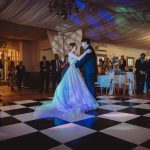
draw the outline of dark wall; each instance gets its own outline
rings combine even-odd
[[[26,72],[24,76],[24,80],[23,85],[25,87],[27,87],[31,89],[38,89],[40,86],[40,73],[38,72]]]

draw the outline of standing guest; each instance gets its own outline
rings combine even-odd
[[[121,72],[125,72],[126,68],[126,61],[123,54],[122,56],[121,54],[121,58],[119,62],[119,67],[121,70]]]
[[[143,52],[140,57],[140,59],[136,60],[135,66],[136,70],[135,74],[136,76],[136,93],[138,94],[143,93],[145,80],[146,70],[146,65],[147,65],[145,60],[145,56],[146,56]]]
[[[15,75],[15,65],[14,61],[10,61],[9,68],[8,67],[9,74],[8,72],[9,82],[9,86],[11,87],[11,91],[14,91],[14,89],[16,81],[15,78],[16,80]]]
[[[147,86],[148,94],[150,94],[150,57],[149,60],[148,60],[146,69],[147,71]]]
[[[104,60],[102,64],[103,64],[103,67],[101,67],[105,70],[106,67],[108,67],[108,63],[109,59],[106,57],[104,57]]]
[[[63,76],[69,67],[70,66],[68,60],[68,56],[67,54],[64,58],[64,61],[61,66],[62,71],[61,72],[61,78],[62,80]]]
[[[101,74],[103,66],[103,61],[100,57],[98,65],[98,73]]]
[[[49,93],[49,88],[50,74],[50,62],[46,60],[46,56],[43,56],[42,59],[43,59],[40,63],[40,77],[41,81],[40,90],[41,94],[44,90],[44,86],[45,88],[45,92],[48,93]]]
[[[25,71],[25,65],[24,67],[22,60],[21,62],[20,60],[19,65],[16,66],[16,74],[17,86],[20,91],[21,89],[22,84]]]
[[[1,83],[1,79],[2,75],[1,72],[3,68],[3,64],[1,58],[0,61],[0,81]]]
[[[1,82],[1,78],[2,76],[1,72],[3,68],[3,64],[0,58],[0,84]],[[1,96],[1,95],[0,94],[0,96]]]
[[[53,92],[54,92],[56,88],[60,81],[61,77],[61,66],[62,62],[59,58],[59,55],[57,54],[54,55],[55,59],[53,60],[51,60],[50,65],[51,65],[52,77],[52,82]]]

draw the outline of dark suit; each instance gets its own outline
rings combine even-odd
[[[23,65],[17,65],[16,68],[17,73],[16,71],[17,86],[19,90],[20,89],[21,91],[21,87],[24,75],[25,71],[25,66]]]
[[[1,69],[3,69],[3,65],[1,59],[0,60],[0,83],[1,81],[1,76],[2,78]]]
[[[3,65],[1,59],[0,60],[0,69],[4,68],[3,67]]]
[[[147,68],[146,66],[147,74],[147,89],[149,89],[150,91],[150,59],[147,63]]]
[[[136,70],[135,75],[136,73],[136,90],[137,94],[142,93],[143,93],[145,81],[146,66],[146,64],[147,66],[146,61],[143,60],[143,63],[141,59],[137,59],[139,60],[136,60],[135,66]],[[144,74],[141,74],[140,71],[144,72]]]
[[[94,97],[96,97],[95,93],[94,82],[96,81],[97,71],[97,58],[94,50],[90,45],[85,51],[88,49],[91,49],[92,51],[92,52],[87,54],[79,61],[75,64],[76,67],[79,68],[77,67],[83,68],[84,78],[85,78],[85,82],[89,90]]]
[[[120,60],[119,65],[120,70],[121,68],[121,71],[125,71],[126,64],[126,60],[124,59],[125,60]],[[120,62],[123,61],[122,63]]]
[[[52,60],[50,64],[51,66],[52,76],[52,80],[53,92],[54,92],[56,88],[60,81],[61,77],[61,67],[62,61],[61,60],[57,60],[57,63],[56,60]]]
[[[45,83],[46,81],[46,87],[45,92],[49,92],[49,88],[50,74],[50,65],[49,61],[44,61],[46,62],[42,61],[40,63],[40,72],[41,84],[40,88],[41,92],[43,92]]]

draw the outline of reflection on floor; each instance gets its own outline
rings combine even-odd
[[[43,103],[52,99],[52,97],[43,98],[39,99],[36,98],[19,101],[12,101],[8,103],[3,103],[0,109],[0,148],[3,148],[3,150],[7,150],[11,148],[17,150],[25,149],[28,150],[90,150],[110,150],[110,148],[116,150],[150,150],[150,100],[124,97],[102,96],[98,97],[99,108],[95,111],[91,111],[74,118],[68,115],[58,118],[39,118],[34,115],[34,109],[41,105]]]

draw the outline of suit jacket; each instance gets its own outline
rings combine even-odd
[[[98,70],[97,65],[97,57],[94,50],[91,46],[88,46],[86,50],[85,51],[88,49],[91,49],[92,51],[92,52],[87,54],[79,61],[74,65],[78,68],[79,66],[79,68],[83,68],[83,72],[86,74],[93,74],[93,73],[97,75]]]
[[[119,63],[119,69],[120,67],[121,71],[125,71],[126,64],[126,60],[124,58],[122,65],[121,63],[121,59]]]
[[[146,61],[142,61],[144,62],[142,63],[141,59],[137,59],[139,60],[136,60],[135,66],[136,70],[135,74],[136,72],[136,75],[140,74],[140,71],[146,72],[147,65]]]
[[[41,61],[40,64],[40,72],[44,72],[43,71],[49,72],[50,70],[50,62],[46,60],[46,64],[44,66],[44,61]]]
[[[56,71],[56,60],[54,59],[55,60],[51,60],[50,64],[52,73],[55,73]],[[59,73],[61,71],[61,67],[62,61],[60,60],[58,60],[60,65],[59,68]]]
[[[0,60],[0,69],[4,68],[3,67],[3,65],[1,59]]]
[[[16,68],[17,72],[16,75],[18,76],[20,76],[18,75],[23,76],[25,72],[25,66],[23,65],[17,65]]]
[[[147,63],[147,68],[146,66],[147,74],[150,78],[150,59]]]

